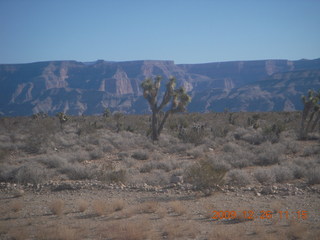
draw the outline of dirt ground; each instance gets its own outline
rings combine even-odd
[[[20,190],[3,188],[0,195],[0,239],[204,239],[320,239],[320,195],[317,186],[307,190],[300,190],[294,194],[258,194],[250,188],[232,190],[217,191],[209,196],[204,196],[202,192],[182,191],[175,188],[152,191],[142,191],[138,189],[121,189],[121,187],[103,188],[88,187],[80,190],[71,190],[53,191],[48,188],[44,188],[39,191],[32,189],[24,189],[24,193]],[[237,216],[229,215],[225,211],[236,211]],[[243,217],[244,210],[247,218]]]

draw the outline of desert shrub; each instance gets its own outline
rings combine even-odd
[[[149,153],[145,151],[141,150],[139,151],[137,151],[132,154],[131,157],[138,160],[148,160],[149,158]]]
[[[42,153],[42,147],[43,139],[39,136],[35,135],[31,135],[26,138],[28,139],[25,139],[24,144],[23,150],[27,153],[32,154],[38,154]]]
[[[149,172],[154,169],[165,170],[163,171],[169,172],[171,169],[171,167],[166,163],[154,161],[151,162],[146,164],[145,164],[140,168],[140,172],[142,173],[146,173]]]
[[[15,169],[11,172],[12,176],[11,178],[13,178],[15,183],[16,182],[22,184],[30,183],[34,184],[38,184],[43,182],[46,181],[49,176],[48,177],[48,172],[44,169],[36,165],[32,164],[27,164],[29,165],[24,165]]]
[[[81,162],[90,159],[89,153],[86,151],[78,147],[72,147],[74,148],[70,149],[70,152],[64,152],[59,154],[60,157],[65,159],[69,162],[72,163]]]
[[[217,156],[213,154],[208,156],[207,157],[207,161],[208,161],[214,166],[218,169],[222,169],[227,171],[231,169],[232,169],[232,167],[228,160],[229,160],[227,155],[221,155]]]
[[[181,128],[179,131],[178,137],[184,142],[188,143],[192,143],[196,145],[203,143],[204,139],[207,135],[204,125],[200,124],[192,124],[194,125],[189,128]]]
[[[119,152],[118,155],[117,154],[119,160],[123,160],[129,157],[129,153],[125,152]]]
[[[299,153],[301,149],[301,145],[296,142],[295,141],[290,139],[286,139],[283,143],[286,149],[286,153],[289,154],[293,153],[294,154]]]
[[[236,169],[232,169],[234,170],[231,170],[227,173],[226,178],[227,184],[237,186],[245,186],[251,183],[250,177],[248,173],[244,170]]]
[[[276,166],[271,169],[274,173],[276,182],[282,183],[288,181],[292,180],[294,177],[292,169],[288,168],[290,167],[280,166]]]
[[[106,152],[110,153],[114,151],[114,147],[110,144],[107,143],[102,146],[102,150],[105,154]]]
[[[241,149],[241,147],[235,143],[231,142],[229,142],[224,145],[223,146],[223,151],[229,153],[227,152],[235,153],[239,152]]]
[[[166,173],[165,173],[161,170],[153,170],[153,171],[146,176],[145,175],[144,182],[147,183],[149,185],[154,186],[165,185],[169,183],[169,178]]]
[[[16,167],[9,165],[5,164],[1,164],[0,167],[0,182],[9,182],[14,181],[14,171],[16,168]]]
[[[165,152],[173,154],[176,153],[184,154],[185,153],[190,149],[193,147],[195,147],[190,143],[175,143],[177,144],[172,144],[165,149],[164,150]]]
[[[153,161],[152,163],[151,161],[152,168],[155,169],[162,170],[166,172],[169,172],[171,169],[172,168],[169,163],[159,162]]]
[[[126,170],[120,169],[122,170],[114,171],[115,170],[105,172],[100,175],[99,178],[100,180],[108,182],[119,182],[124,183],[126,180],[127,174]]]
[[[153,168],[151,164],[149,162],[148,164],[144,164],[140,169],[140,172],[143,173],[147,173],[151,172],[151,171]]]
[[[252,165],[256,158],[256,157],[252,152],[247,150],[243,150],[239,148],[237,151],[238,152],[234,152],[222,155],[221,158],[222,159],[230,164],[232,167],[237,168],[242,168],[247,167]]]
[[[199,158],[203,156],[204,156],[204,155],[207,150],[206,150],[204,145],[199,145],[201,146],[198,146],[194,148],[187,150],[187,154],[195,158]]]
[[[299,166],[298,164],[292,163],[293,164],[289,164],[288,166],[291,170],[294,178],[296,179],[300,179],[306,176],[306,170],[304,166]]]
[[[275,123],[275,124],[263,128],[263,132],[262,133],[265,139],[265,140],[269,141],[273,143],[275,143],[279,141],[279,139],[281,132],[285,130],[285,126],[283,124],[279,123]]]
[[[279,163],[279,157],[281,153],[281,150],[274,145],[269,144],[265,144],[260,150],[260,152],[257,157],[255,164],[264,166],[271,165],[278,163]]]
[[[273,172],[269,169],[256,169],[254,172],[254,176],[258,182],[262,183],[263,184],[267,184],[274,183],[275,181],[275,177]]]
[[[90,150],[89,155],[91,160],[95,160],[103,157],[103,151],[102,151],[99,149],[95,149],[91,151]]]
[[[217,185],[222,183],[222,180],[226,173],[226,169],[220,168],[218,168],[212,164],[213,163],[207,160],[203,160],[201,161],[196,163],[192,165],[186,169],[184,178],[186,182],[188,182],[195,185],[197,188],[202,189],[211,188]]]
[[[316,145],[312,145],[314,146],[308,146],[303,150],[303,154],[302,154],[304,157],[311,156],[316,154],[320,154],[320,147]]]
[[[44,164],[49,168],[62,168],[68,165],[67,161],[65,159],[57,155],[46,155],[42,157],[41,157],[39,161]]]
[[[237,128],[234,132],[234,138],[237,140],[242,140],[254,145],[258,145],[264,142],[265,140],[264,135],[263,137],[261,129],[256,130],[252,128],[246,128],[248,129],[241,128]]]
[[[1,162],[7,158],[9,156],[10,152],[8,149],[0,149],[0,162]]]
[[[309,185],[320,184],[320,166],[316,166],[318,167],[308,169],[307,172],[307,182]]]
[[[92,169],[87,168],[79,164],[73,163],[74,164],[69,164],[63,168],[60,169],[59,172],[67,175],[69,179],[74,180],[92,179],[94,177],[94,173]]]
[[[227,136],[230,131],[230,128],[229,128],[225,126],[222,126],[218,125],[213,127],[210,129],[211,135],[212,133],[213,138],[223,138]]]

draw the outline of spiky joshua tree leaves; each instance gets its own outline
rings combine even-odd
[[[300,131],[299,135],[300,139],[307,139],[308,135],[308,133],[314,131],[318,123],[319,125],[320,119],[320,90],[317,92],[313,90],[309,90],[308,92],[308,96],[302,96],[302,101],[304,105],[304,109],[303,109],[301,122]]]
[[[143,81],[141,85],[143,92],[143,96],[148,102],[150,106],[152,112],[151,129],[152,134],[151,136],[153,141],[158,140],[161,132],[163,128],[166,121],[170,115],[178,112],[182,112],[186,111],[186,107],[191,100],[191,97],[185,92],[184,88],[175,89],[176,84],[176,80],[174,77],[170,77],[168,82],[166,86],[166,90],[160,103],[158,103],[158,93],[160,88],[162,77],[158,76],[153,80],[152,78],[148,78]],[[170,103],[171,102],[170,108],[164,113],[162,111],[166,105]]]

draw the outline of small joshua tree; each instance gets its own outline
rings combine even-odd
[[[59,119],[60,123],[60,127],[62,131],[62,125],[69,120],[69,118],[65,113],[61,112],[57,113],[56,115]]]
[[[113,118],[114,118],[116,122],[116,126],[117,132],[120,132],[121,131],[123,127],[122,120],[124,118],[124,114],[120,112],[116,112],[113,114]]]
[[[185,112],[187,104],[191,101],[191,97],[187,94],[183,88],[175,89],[176,81],[175,77],[170,77],[170,78],[166,86],[166,90],[160,104],[158,104],[158,94],[160,87],[162,78],[161,76],[157,76],[154,81],[150,78],[145,79],[142,83],[141,86],[143,90],[143,96],[148,102],[150,106],[152,112],[151,127],[152,137],[151,135],[153,141],[157,141],[163,128],[166,121],[170,115],[179,112]],[[171,106],[165,113],[162,111],[165,106],[170,103],[171,101]]]
[[[304,109],[303,109],[301,122],[300,131],[299,135],[300,139],[306,139],[309,132],[315,131],[314,130],[316,126],[320,121],[320,91],[318,92],[313,91],[315,90],[309,90],[308,92],[308,96],[302,96],[302,100],[304,105]]]
[[[112,114],[109,108],[106,108],[103,113],[103,117],[108,118],[112,115]]]

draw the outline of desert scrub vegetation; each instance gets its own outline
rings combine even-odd
[[[216,186],[217,185],[222,184],[223,180],[224,177],[227,171],[225,168],[216,166],[215,167],[214,163],[208,160],[202,160],[200,161],[195,163],[188,168],[186,169],[185,174],[185,178],[184,176],[185,181],[189,182],[195,185],[197,188],[202,189],[211,188]]]
[[[99,180],[107,183],[144,184],[159,186],[170,184],[170,179],[173,174],[183,175],[185,182],[195,185],[197,189],[209,188],[225,183],[229,185],[240,186],[254,184],[256,179],[260,184],[268,181],[282,183],[299,180],[309,184],[317,183],[316,177],[312,178],[311,170],[319,167],[319,133],[314,131],[313,138],[306,141],[299,141],[299,131],[301,116],[301,112],[257,113],[212,113],[181,113],[173,114],[165,123],[158,141],[151,142],[150,136],[146,136],[146,131],[150,126],[150,117],[146,115],[111,115],[107,117],[103,116],[70,116],[60,129],[60,121],[58,117],[32,117],[0,118],[0,181],[24,184],[30,183],[35,185],[43,183],[53,179],[70,180]],[[273,168],[273,177],[269,177],[264,172],[269,168]]]

